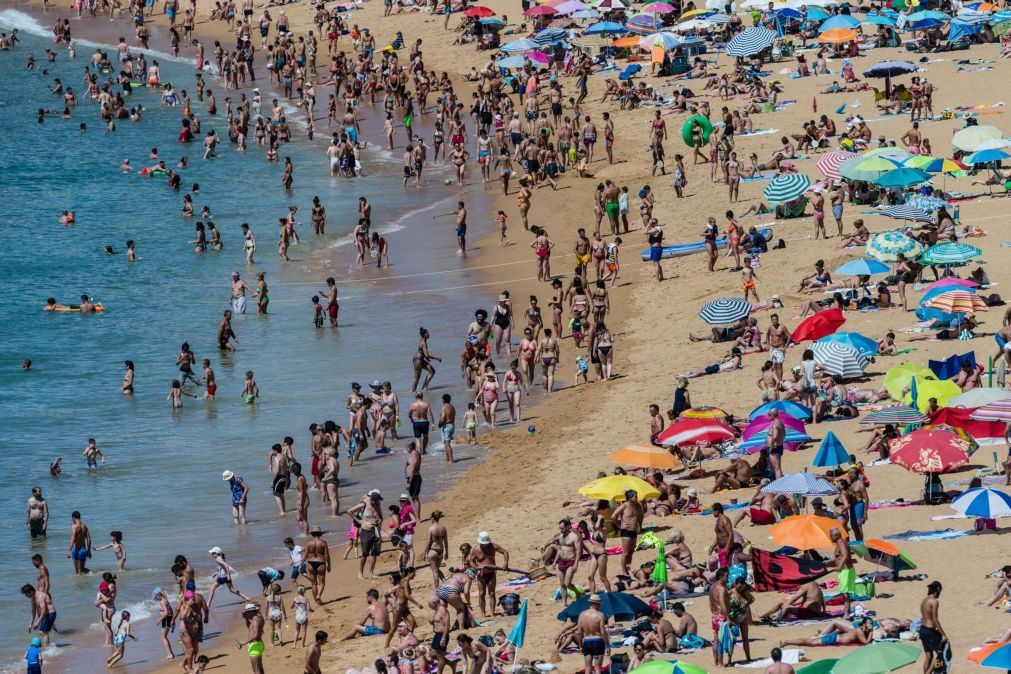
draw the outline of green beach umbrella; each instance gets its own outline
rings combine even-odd
[[[838,659],[826,659],[815,662],[800,669],[796,670],[796,674],[830,674]]]
[[[903,643],[883,642],[877,642],[857,649],[839,659],[831,670],[831,674],[885,674],[916,662],[920,654],[920,649]]]
[[[877,185],[884,187],[908,187],[922,183],[931,180],[931,175],[918,169],[900,167],[887,172],[874,181]]]
[[[901,162],[894,161],[883,157],[874,156],[866,158],[855,166],[857,170],[876,172],[888,172],[893,170],[902,166]]]
[[[1011,29],[1011,20],[1004,20],[992,25],[992,30],[996,36],[1001,36],[1010,31]]]
[[[664,585],[667,581],[667,570],[665,558],[665,546],[663,542],[659,540],[657,547],[657,556],[656,561],[652,575],[652,580],[659,585]]]
[[[697,665],[685,662],[677,661],[653,660],[642,665],[629,672],[629,674],[707,674],[705,670]]]

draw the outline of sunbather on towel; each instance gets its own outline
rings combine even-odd
[[[873,632],[873,620],[868,617],[862,620],[857,628],[852,626],[847,622],[839,621],[833,621],[829,624],[816,636],[811,638],[787,640],[780,641],[779,646],[798,646],[811,647],[845,645],[865,645],[871,643]]]

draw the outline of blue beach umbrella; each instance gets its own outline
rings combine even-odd
[[[790,400],[777,400],[765,403],[755,408],[749,415],[749,420],[753,420],[766,414],[773,409],[791,416],[799,420],[810,420],[814,417],[811,409],[805,406]]]
[[[926,19],[922,19],[915,21],[907,21],[903,28],[905,30],[910,31],[923,30],[929,28],[942,26],[946,21],[933,18],[928,18]]]
[[[535,50],[539,48],[539,45],[526,38],[521,38],[502,45],[498,50],[505,53],[511,53]]]
[[[944,242],[932,246],[925,251],[921,257],[921,261],[931,264],[947,265],[964,263],[982,254],[981,249],[961,242]]]
[[[918,222],[932,223],[935,220],[932,214],[917,207],[905,204],[888,207],[880,212],[881,215],[894,219]]]
[[[868,357],[878,354],[877,342],[871,338],[855,332],[837,332],[820,339],[814,343],[835,343],[843,345],[855,350],[861,354]]]
[[[571,14],[571,18],[578,19],[599,19],[602,15],[600,13],[592,9],[583,9],[575,12]]]
[[[902,167],[889,171],[873,182],[878,185],[884,187],[908,187],[922,183],[931,180],[931,175],[923,171],[906,167]]]
[[[619,592],[602,592],[598,594],[601,599],[600,611],[604,614],[606,620],[613,617],[615,621],[620,622],[633,620],[637,617],[648,614],[652,610],[646,602],[630,594]],[[581,612],[589,608],[588,596],[584,596],[571,604],[557,615],[558,620],[575,622]]]
[[[968,490],[951,504],[952,508],[962,514],[968,516],[992,519],[1011,515],[1011,495],[999,490],[990,488],[978,488]]]
[[[828,19],[820,24],[818,29],[820,33],[833,29],[840,28],[854,28],[860,25],[860,21],[850,15],[841,14]]]
[[[907,200],[906,205],[910,205],[925,211],[932,212],[940,208],[949,206],[949,203],[943,199],[937,197],[922,195],[915,195]]]
[[[893,77],[918,71],[918,66],[912,62],[906,61],[884,61],[873,65],[862,73],[867,77],[880,78],[889,77]]]
[[[867,255],[882,262],[895,262],[899,253],[906,255],[910,259],[922,253],[923,247],[917,240],[905,235],[901,230],[889,230],[874,235],[868,242],[866,248]]]
[[[896,24],[895,20],[883,15],[868,15],[863,18],[862,24],[879,25],[894,27]]]
[[[822,21],[831,18],[831,15],[823,9],[818,7],[808,7],[807,12],[807,18],[812,21]]]
[[[816,467],[821,467],[838,466],[849,461],[849,453],[834,433],[829,431],[819,447],[812,465]]]
[[[810,178],[802,174],[781,174],[772,180],[764,190],[763,193],[769,202],[775,204],[789,202],[794,200],[801,196],[810,187],[811,183]]]
[[[1005,160],[1011,158],[1011,154],[999,149],[986,149],[974,153],[970,155],[964,160],[966,164],[975,165]]]
[[[586,29],[585,33],[589,35],[601,34],[602,35],[621,35],[630,31],[623,25],[615,22],[607,21],[594,24]]]
[[[825,496],[837,494],[838,490],[825,479],[806,472],[787,475],[772,482],[761,489],[761,493],[812,496]],[[848,454],[846,460],[848,461]]]
[[[760,26],[746,28],[729,41],[726,48],[727,53],[732,56],[752,56],[771,46],[777,37],[777,32]]]
[[[869,276],[889,272],[890,268],[883,263],[871,258],[864,258],[846,262],[835,270],[834,274],[844,276],[859,276],[864,275]]]
[[[508,642],[518,649],[524,645],[528,611],[528,599],[524,598],[520,610],[515,623],[508,637]]]
[[[760,448],[765,446],[769,428],[757,432],[757,433],[739,444],[739,449],[747,449]],[[784,444],[794,443],[799,444],[809,442],[813,439],[806,434],[787,427],[784,439]]]
[[[979,664],[984,667],[1011,670],[1011,643],[1006,643],[996,648],[982,659]]]

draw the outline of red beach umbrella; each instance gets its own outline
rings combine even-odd
[[[464,14],[469,17],[475,17],[484,18],[497,15],[493,10],[485,6],[478,5],[474,5],[465,10]]]
[[[901,466],[912,472],[924,474],[949,472],[967,464],[969,460],[970,444],[954,432],[946,430],[932,430],[920,429],[890,442],[891,462]]]
[[[539,5],[529,9],[524,12],[524,16],[537,16],[553,14],[557,13],[554,8],[547,5]]]
[[[712,419],[686,419],[673,424],[658,435],[655,441],[664,446],[688,446],[717,444],[732,439],[736,436],[736,431],[722,422]]]
[[[841,309],[833,308],[811,315],[798,325],[791,336],[791,340],[798,343],[809,340],[817,340],[836,332],[846,321]]]

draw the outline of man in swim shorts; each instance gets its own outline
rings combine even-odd
[[[600,674],[604,657],[610,655],[611,649],[605,626],[606,621],[604,615],[600,610],[601,598],[599,594],[592,594],[588,599],[588,608],[580,613],[577,619],[577,634],[584,660],[585,674]]]
[[[236,642],[239,649],[245,646],[249,657],[253,674],[264,674],[262,659],[264,644],[262,640],[264,625],[264,619],[260,612],[260,607],[255,603],[246,603],[243,609],[242,616],[247,628],[247,642]]]
[[[421,452],[426,454],[429,440],[429,433],[431,425],[434,421],[434,416],[430,406],[423,398],[423,392],[416,393],[416,399],[411,405],[409,409],[409,419],[411,420],[415,439],[421,441]]]
[[[837,572],[838,585],[836,591],[845,598],[845,616],[850,615],[850,606],[852,597],[855,593],[856,587],[856,575],[851,550],[846,540],[838,528],[833,527],[829,532],[829,536],[834,545],[833,569]]]
[[[42,537],[46,537],[49,513],[48,508],[48,503],[43,496],[41,487],[35,486],[32,490],[32,495],[28,500],[26,506],[26,527],[29,531],[32,538]]]
[[[54,603],[48,592],[36,588],[29,584],[25,584],[21,589],[21,593],[32,602],[32,613],[29,631],[36,629],[40,632],[43,646],[49,646],[49,634],[54,628],[57,615]]]
[[[81,515],[79,511],[72,511],[72,524],[70,541],[67,552],[67,557],[72,559],[76,575],[86,575],[91,572],[85,566],[88,559],[92,558],[92,540],[88,528],[81,520]]]
[[[372,636],[388,634],[391,628],[390,619],[385,600],[380,600],[379,591],[371,587],[366,594],[367,607],[359,621],[341,640],[346,641],[362,636]]]

